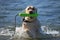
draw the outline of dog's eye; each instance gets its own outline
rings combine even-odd
[[[30,9],[29,7],[28,10]]]
[[[35,8],[28,8],[28,11],[30,9],[35,10]]]
[[[33,7],[32,10],[35,10]]]

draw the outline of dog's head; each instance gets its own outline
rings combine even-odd
[[[32,14],[37,13],[37,9],[33,6],[29,6],[25,9],[25,13],[28,14]],[[31,17],[27,16],[25,17],[24,18],[24,19],[31,22],[32,21],[36,19],[36,17],[33,17],[29,16]]]
[[[33,6],[27,6],[27,9],[26,7],[25,11],[27,14],[31,14],[36,13],[37,9]]]

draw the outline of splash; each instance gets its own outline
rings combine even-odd
[[[14,33],[14,31],[10,31],[10,29],[0,28],[0,35],[8,36],[12,36]]]
[[[53,30],[50,28],[45,26],[41,26],[41,29],[43,34],[52,35],[53,37],[60,36],[60,34],[59,36],[60,32],[55,30]]]
[[[20,39],[23,35],[25,38],[30,36],[26,34],[28,33],[26,33],[23,31],[25,30],[21,28],[23,27],[16,27],[16,29],[15,36],[14,33],[14,31],[10,31],[11,29],[0,28],[0,36],[2,37],[3,35],[4,38],[10,36],[9,37],[9,39],[12,39],[13,38],[13,34],[15,37],[15,39],[18,38]],[[49,28],[45,26],[41,26],[40,31],[40,33],[44,36],[42,38],[46,37],[46,38],[50,36],[53,37],[51,36],[56,37],[60,36],[59,33],[60,35],[59,31],[53,30],[52,30]],[[25,34],[23,34],[23,33],[24,33]],[[4,36],[5,36],[6,37],[4,37]],[[8,38],[6,38],[6,39],[7,39]]]
[[[51,36],[51,37],[57,37],[60,36],[59,34],[59,31],[56,31],[56,30],[52,30],[49,28],[45,26],[41,26],[41,28],[40,28],[40,33],[41,33],[41,35],[43,35],[43,38],[48,36],[48,37]],[[21,36],[28,37],[27,33],[24,32],[24,30],[22,29],[22,27],[16,27],[16,34],[14,35],[21,37]],[[26,34],[24,35],[24,34]],[[24,34],[23,34],[24,33]]]

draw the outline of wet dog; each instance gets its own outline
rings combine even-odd
[[[24,30],[29,36],[30,37],[35,38],[39,38],[40,33],[39,28],[40,30],[41,25],[38,19],[36,18],[38,17],[32,17],[26,16],[28,17],[24,17],[23,20],[22,26]],[[25,10],[26,14],[32,14],[37,13],[37,9],[33,6],[28,6]]]
[[[21,26],[19,30],[16,31],[20,34],[21,37],[28,38],[39,38],[40,36],[40,31],[39,30],[41,26],[40,21],[36,18],[38,17],[33,17],[27,16],[23,18],[22,28]],[[25,13],[28,14],[32,14],[37,13],[37,9],[33,6],[29,6],[25,9]]]

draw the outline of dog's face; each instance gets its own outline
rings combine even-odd
[[[33,6],[28,6],[25,10],[25,11],[27,14],[31,14],[36,13],[37,9]]]
[[[37,9],[33,6],[29,6],[25,9],[25,13],[28,14],[32,14],[37,13]],[[30,21],[32,21],[36,19],[36,17],[31,17],[27,16],[26,18],[25,16],[25,20]]]

